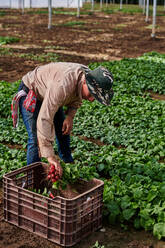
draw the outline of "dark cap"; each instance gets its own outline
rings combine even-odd
[[[112,89],[113,81],[113,76],[111,72],[107,69],[101,66],[100,66],[93,70],[85,70],[85,72],[86,82],[89,90],[92,96],[101,103],[105,105],[109,105],[114,93]]]

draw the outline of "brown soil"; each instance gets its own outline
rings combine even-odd
[[[158,16],[157,21],[156,38],[151,38],[152,29],[146,28],[152,23],[152,19],[146,24],[144,15],[140,14],[131,15],[119,13],[108,15],[96,11],[93,15],[83,15],[78,18],[76,16],[62,15],[53,15],[52,21],[53,25],[49,31],[47,27],[48,19],[47,14],[28,14],[26,11],[23,16],[19,10],[6,10],[7,15],[0,17],[0,36],[12,36],[20,38],[20,42],[13,44],[2,46],[5,47],[13,48],[12,52],[14,53],[15,57],[6,55],[1,55],[0,60],[0,80],[4,80],[12,82],[21,78],[26,73],[40,64],[46,63],[29,60],[25,58],[18,58],[18,55],[22,53],[28,53],[39,54],[51,52],[58,54],[60,61],[68,61],[88,64],[95,61],[100,61],[119,60],[125,57],[136,57],[141,55],[146,52],[155,51],[165,53],[165,29],[164,31],[165,20],[163,16]],[[82,25],[65,26],[61,24],[69,22],[79,22],[85,23]]]
[[[20,38],[20,42],[9,45],[5,45],[1,47],[12,49],[12,55],[6,54],[0,56],[0,80],[12,82],[20,79],[23,75],[37,66],[46,63],[45,61],[41,62],[21,57],[17,57],[21,54],[27,54],[40,55],[48,52],[57,54],[59,56],[58,60],[61,61],[82,63],[86,65],[92,62],[99,61],[119,60],[125,57],[130,58],[139,56],[146,52],[155,51],[165,53],[165,20],[163,16],[158,16],[157,21],[156,38],[151,38],[151,29],[147,28],[152,22],[151,18],[147,24],[144,15],[140,14],[131,15],[119,13],[108,15],[100,12],[96,12],[92,15],[83,15],[79,17],[68,15],[53,15],[52,21],[53,25],[49,31],[47,28],[48,18],[47,14],[28,14],[26,10],[23,16],[19,10],[5,10],[6,16],[0,16],[0,36],[12,36]],[[165,248],[165,242],[159,242],[154,239],[151,233],[143,231],[135,231],[133,228],[126,232],[117,226],[109,226],[104,223],[104,229],[94,233],[75,247],[84,248],[90,248],[96,241],[108,248]],[[54,244],[46,240],[3,221],[2,188],[0,185],[0,248],[48,248],[59,247]],[[61,25],[71,21],[76,21],[84,22],[84,25],[65,26]],[[151,97],[165,101],[165,96],[156,95],[151,92]]]

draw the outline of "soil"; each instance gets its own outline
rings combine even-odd
[[[153,51],[165,53],[165,20],[164,16],[157,16],[156,38],[151,37],[151,28],[152,20],[146,23],[144,14],[129,14],[119,13],[108,15],[99,11],[95,12],[91,15],[82,15],[78,18],[75,16],[58,14],[52,15],[52,28],[48,29],[48,14],[29,14],[26,9],[23,16],[20,10],[13,10],[5,9],[6,16],[0,16],[0,36],[12,36],[21,38],[19,42],[1,46],[2,47],[11,49],[12,54],[1,54],[0,59],[0,80],[11,82],[21,79],[23,75],[37,66],[45,63],[45,61],[39,61],[24,57],[20,57],[20,54],[37,55],[53,53],[58,55],[58,61],[72,62],[76,62],[88,65],[89,63],[113,60],[119,60],[125,57],[130,58],[136,57],[148,52]],[[156,240],[151,233],[140,230],[137,231],[130,227],[127,231],[118,226],[109,226],[103,220],[103,229],[93,233],[89,237],[82,241],[74,248],[91,248],[97,241],[106,248],[165,248],[165,242]],[[54,244],[36,235],[23,230],[11,224],[7,223],[3,220],[2,185],[0,185],[0,248],[48,248],[59,247]],[[165,96],[160,96],[151,92],[152,99],[165,100]],[[79,22],[85,23],[81,25],[64,26],[63,24],[69,22]]]
[[[81,63],[87,65],[92,62],[100,61],[119,60],[125,57],[130,58],[139,56],[147,52],[154,51],[165,53],[165,32],[164,28],[165,22],[164,16],[158,16],[157,19],[156,38],[151,37],[152,30],[151,29],[152,20],[150,18],[149,22],[145,22],[145,16],[141,14],[128,15],[128,14],[119,13],[108,15],[101,12],[95,12],[91,15],[82,15],[78,18],[75,16],[58,14],[52,15],[52,28],[48,29],[48,14],[30,14],[27,10],[23,16],[20,10],[5,10],[6,14],[4,17],[0,15],[0,36],[12,36],[20,38],[20,42],[3,46],[4,47],[13,48],[12,52],[16,56],[1,55],[0,60],[0,80],[12,82],[21,78],[24,74],[33,69],[38,65],[46,63],[42,62],[34,61],[18,57],[22,53],[35,54],[50,53],[54,53],[59,56],[58,60],[63,61],[68,61]],[[69,22],[80,22],[81,25],[64,26],[64,24]]]

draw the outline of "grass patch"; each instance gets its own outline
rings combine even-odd
[[[103,13],[104,12],[107,14],[114,14],[114,10],[110,9],[103,9]]]
[[[142,12],[141,8],[135,7],[125,7],[121,9],[120,10],[119,6],[117,6],[112,9],[103,9],[103,13],[104,12],[107,14],[113,14],[119,12],[126,13],[124,14],[129,14],[133,15],[135,13],[140,13]]]
[[[101,22],[95,22],[92,24],[97,25],[101,24],[99,23]]]
[[[6,14],[4,11],[0,11],[0,17],[3,16],[7,15]]]
[[[80,21],[71,21],[63,24],[61,25],[65,26],[75,26],[76,25],[81,26],[87,23]]]
[[[45,49],[50,49],[63,50],[65,49],[65,47],[59,46],[46,46]]]
[[[116,10],[126,14],[131,14],[132,15],[136,13],[141,13],[142,11],[142,9],[138,7],[132,7],[128,8],[130,7],[125,8],[125,7],[121,9]]]
[[[157,16],[165,16],[165,13],[157,13]]]
[[[5,55],[12,56],[13,54],[12,49],[10,48],[6,48],[0,47],[0,55]]]
[[[123,28],[121,27],[127,27],[127,24],[122,23],[124,24],[120,23],[122,24],[118,24],[115,26]]]
[[[58,14],[69,15],[76,16],[77,14],[77,12],[69,11],[68,11],[55,10],[51,12],[54,14]]]
[[[103,32],[105,30],[101,29],[92,29],[91,31],[99,32]]]
[[[52,41],[50,40],[42,40],[43,43],[52,43]]]
[[[59,58],[59,56],[57,54],[53,53],[44,53],[39,55],[37,54],[22,53],[21,55],[20,53],[18,57],[25,58],[29,60],[34,60],[42,62],[57,62]]]
[[[36,11],[28,11],[27,14],[48,14],[48,10],[38,10]]]
[[[66,15],[75,16],[77,15],[77,11],[68,11],[68,10],[66,11],[62,8],[57,8],[54,10],[52,10],[52,14],[59,15]],[[36,10],[28,11],[27,13],[32,15],[33,14],[48,14],[48,10],[46,9],[44,10]],[[89,11],[87,12],[83,11],[80,11],[80,15],[90,15],[94,14]]]
[[[115,30],[122,31],[123,29],[123,28],[127,27],[127,24],[117,24],[113,29]]]
[[[120,9],[120,4],[111,4],[105,5],[107,4],[103,3],[102,11],[100,8],[100,3],[95,3],[94,6],[94,11],[101,11],[107,14],[111,14],[121,12],[123,13],[132,15],[137,13],[141,13],[144,11],[138,5],[128,4],[129,5],[125,4],[122,7],[122,9]],[[76,16],[77,14],[77,10],[73,11],[73,9],[69,10],[67,9],[65,12],[65,8],[55,8],[57,9],[53,9],[52,12],[54,14],[60,14],[65,15]],[[91,11],[91,3],[85,3],[84,5],[83,3],[83,8],[81,8],[80,15],[91,15],[95,12]],[[48,14],[48,9],[44,8],[46,9],[31,10],[26,12],[28,14]],[[165,15],[164,10],[164,6],[158,5],[157,8],[157,15],[159,16],[163,16]],[[0,14],[0,16],[6,15],[7,14],[3,11],[1,11]],[[150,6],[149,10],[152,14],[152,6]]]
[[[20,39],[19,38],[6,36],[7,37],[1,36],[0,37],[0,45],[3,45],[16,42],[19,42]]]
[[[122,9],[120,9],[120,4],[109,4],[107,5],[103,3],[103,5],[101,6],[103,6],[101,11],[106,13],[107,14],[112,14],[118,12],[122,12],[127,14],[142,13],[142,9],[137,5],[133,5],[129,4],[129,5],[124,4]],[[87,3],[83,5],[83,9],[87,9],[85,10],[91,9],[91,4]],[[94,9],[95,11],[99,10],[100,12],[100,5],[99,3],[95,3],[94,5]]]
[[[151,29],[152,31],[153,25],[152,24],[145,27],[147,29]],[[158,25],[154,27],[157,29],[160,27]]]
[[[4,48],[0,47],[0,56],[4,56],[2,55],[16,57],[25,58],[29,60],[34,60],[42,62],[58,62],[59,60],[59,55],[56,54],[51,52],[38,54],[28,53],[15,53],[13,49],[9,48]]]

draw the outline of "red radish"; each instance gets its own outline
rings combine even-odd
[[[53,165],[51,165],[50,168],[51,169],[55,170],[55,166]]]
[[[53,183],[57,181],[56,179],[52,179],[52,181]]]
[[[55,165],[51,164],[50,165],[47,179],[50,179],[52,182],[53,183],[57,181],[60,177],[59,176],[59,171],[55,169]]]
[[[50,179],[51,179],[51,175],[49,174],[47,178]]]
[[[54,173],[55,171],[56,170],[52,168],[51,170],[50,168],[50,173]]]
[[[52,173],[51,176],[53,178],[55,178],[55,174]]]
[[[50,192],[49,197],[53,199],[55,198],[53,194]]]

